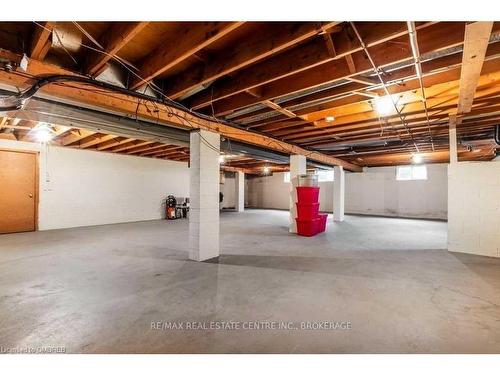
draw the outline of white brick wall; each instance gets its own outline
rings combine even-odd
[[[449,178],[448,183],[448,247],[449,251],[461,252],[494,257],[500,257],[500,162],[465,162],[449,166],[448,171]]]

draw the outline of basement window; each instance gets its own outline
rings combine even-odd
[[[416,165],[414,166],[397,166],[396,173],[396,180],[400,181],[421,180],[427,180],[427,167],[424,165]]]

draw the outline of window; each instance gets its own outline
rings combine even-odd
[[[332,170],[321,170],[317,172],[319,182],[325,182],[334,181],[334,171]]]
[[[334,181],[334,171],[332,170],[320,170],[315,173],[318,175],[318,181],[321,182],[325,182]],[[289,184],[290,180],[290,172],[285,172],[284,175],[284,182]]]
[[[427,169],[425,165],[416,165],[414,166],[398,166],[396,172],[396,180],[400,181],[417,180],[427,180]]]

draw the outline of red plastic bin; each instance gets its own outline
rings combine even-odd
[[[303,236],[311,237],[318,233],[318,227],[320,219],[319,216],[318,218],[310,220],[302,220],[297,218],[296,220],[297,226],[297,234]]]
[[[310,203],[312,204],[306,203],[296,203],[297,209],[297,218],[306,220],[314,219],[318,217],[319,205],[319,203]]]
[[[299,203],[309,204],[314,203],[318,203],[319,193],[319,187],[297,187],[297,198]]]
[[[323,232],[326,230],[326,226],[328,214],[319,214],[319,219],[318,229],[318,233]]]

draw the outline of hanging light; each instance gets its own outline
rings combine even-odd
[[[52,130],[49,124],[42,122],[38,124],[38,125],[34,127],[32,131],[34,132],[35,137],[39,142],[44,143],[51,141],[54,135]]]
[[[393,100],[391,96],[383,96],[385,97],[376,98],[374,102],[374,106],[376,110],[380,116],[385,116],[391,113],[395,110]]]
[[[264,166],[263,171],[265,174],[269,173],[270,169],[268,166]]]
[[[414,154],[413,153],[412,158],[413,163],[418,164],[422,163],[423,161],[423,156],[420,154]]]

